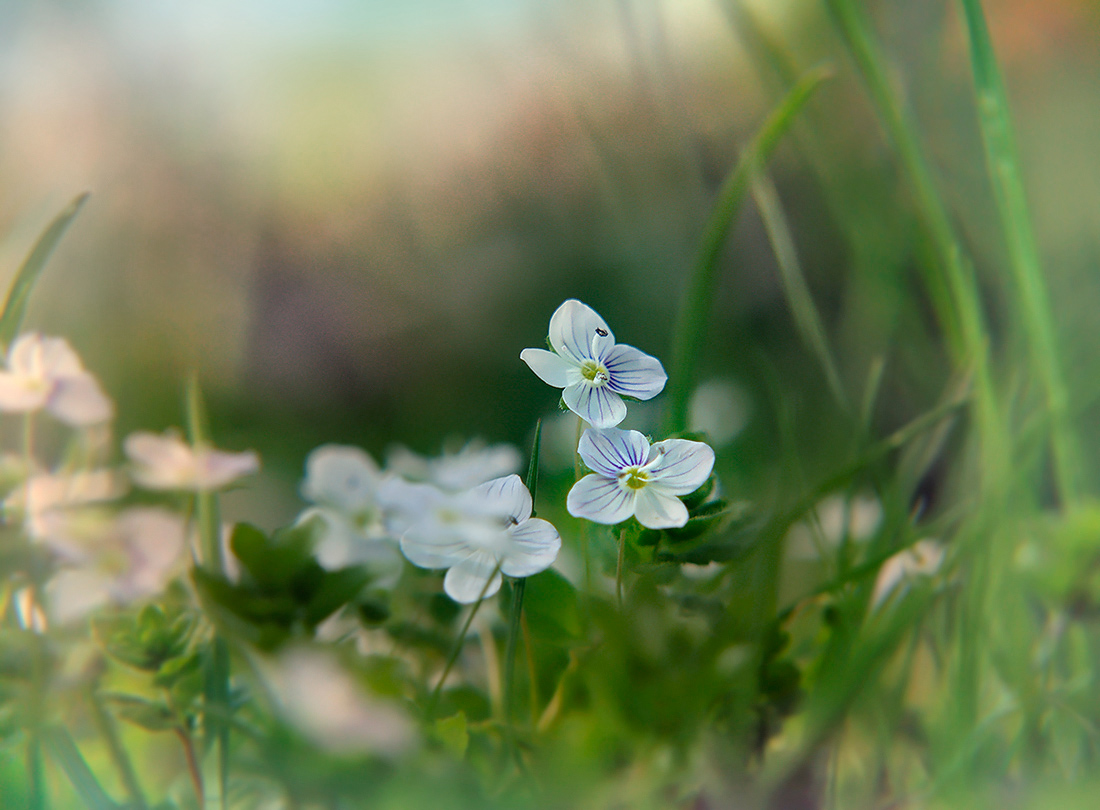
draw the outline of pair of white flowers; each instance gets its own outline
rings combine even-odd
[[[675,438],[651,444],[639,431],[617,429],[628,411],[623,396],[646,401],[662,391],[668,378],[659,360],[630,346],[617,344],[609,326],[593,309],[576,300],[567,300],[555,312],[550,320],[549,341],[554,351],[527,348],[519,356],[544,382],[561,389],[565,405],[592,426],[581,437],[577,452],[592,473],[578,481],[567,495],[567,509],[572,515],[610,526],[634,517],[644,526],[655,529],[682,527],[690,516],[680,497],[697,489],[708,479],[714,464],[714,451],[704,443]]]
[[[366,453],[355,447],[325,445],[309,456],[302,494],[315,503],[300,518],[321,517],[327,526],[317,553],[322,564],[330,566],[365,563],[385,573],[398,548],[410,562],[422,568],[447,569],[443,590],[455,601],[466,604],[494,595],[501,586],[502,574],[524,578],[551,566],[562,544],[557,530],[547,521],[532,517],[533,503],[529,492],[515,473],[484,480],[485,476],[518,466],[520,456],[507,445],[485,448],[469,445],[460,452],[428,460],[400,450],[384,473]],[[427,480],[410,481],[405,475],[413,475]]]

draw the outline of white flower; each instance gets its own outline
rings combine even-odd
[[[128,436],[124,444],[125,452],[133,464],[132,477],[143,488],[161,490],[190,490],[203,491],[223,488],[243,476],[256,472],[259,468],[259,458],[255,452],[228,453],[204,446],[194,448],[175,433],[170,431],[162,435],[146,432],[137,432]]]
[[[409,480],[429,482],[446,491],[459,492],[496,478],[517,472],[522,462],[522,457],[516,448],[508,444],[499,444],[488,446],[482,441],[476,439],[469,442],[456,452],[444,452],[440,456],[432,458],[421,456],[403,447],[397,447],[389,452],[387,460],[387,471],[397,474]]]
[[[550,322],[549,339],[554,351],[528,348],[522,351],[520,357],[546,384],[563,389],[562,398],[568,408],[596,428],[607,428],[618,424],[625,418],[627,410],[622,395],[641,400],[651,399],[663,389],[667,376],[660,362],[655,358],[627,345],[616,345],[614,336],[605,321],[592,308],[572,298],[563,303],[554,313]]]
[[[898,586],[907,587],[908,581],[918,576],[930,576],[938,571],[942,564],[945,556],[945,548],[935,540],[924,539],[888,558],[881,566],[874,587],[871,602],[871,608],[878,608]]]
[[[678,439],[660,441],[651,446],[640,432],[610,428],[605,430],[587,429],[580,439],[578,452],[585,464],[594,471],[577,482],[567,495],[567,509],[571,515],[610,525],[624,521],[633,516],[644,526],[654,529],[681,527],[688,521],[688,511],[678,496],[689,494],[702,485],[710,475],[714,462],[714,451],[704,443]]]
[[[60,420],[72,426],[85,426],[107,422],[113,415],[113,405],[103,392],[95,378],[84,369],[79,358],[64,339],[43,337],[36,333],[27,333],[16,339],[9,348],[6,360],[6,370],[0,372],[0,412],[30,413],[44,408]]]
[[[113,470],[100,469],[67,474],[41,473],[34,475],[10,493],[4,500],[3,507],[7,515],[17,515],[22,521],[25,531],[31,539],[46,544],[56,553],[67,559],[82,559],[89,539],[99,537],[102,531],[103,518],[91,505],[117,498],[125,491],[124,480]]]
[[[548,521],[531,517],[533,503],[530,494],[516,474],[487,482],[465,493],[437,501],[424,517],[410,527],[401,540],[401,550],[412,563],[423,568],[448,568],[444,581],[444,591],[455,601],[466,604],[491,596],[499,590],[503,574],[515,577],[527,577],[546,569],[553,563],[561,546],[561,539],[556,529]]]
[[[353,446],[327,444],[314,449],[306,461],[306,477],[301,486],[302,495],[311,502],[325,506],[330,506],[347,515],[364,515],[375,508],[375,493],[379,484],[380,472],[376,463],[365,451]]]

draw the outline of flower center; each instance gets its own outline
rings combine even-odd
[[[594,387],[600,387],[606,384],[609,380],[609,373],[605,367],[593,360],[586,360],[580,365],[581,376]]]
[[[618,479],[621,485],[632,490],[639,490],[645,487],[650,478],[648,471],[640,467],[634,466],[625,469],[619,474]]]

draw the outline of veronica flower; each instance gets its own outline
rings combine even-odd
[[[607,525],[617,524],[633,516],[644,526],[654,529],[682,527],[689,518],[687,509],[678,496],[689,494],[701,486],[710,475],[714,462],[714,451],[705,443],[678,439],[666,440],[650,445],[642,433],[610,428],[605,430],[587,429],[579,441],[578,452],[584,462],[593,472],[576,483],[567,495],[567,509],[571,515]]]
[[[484,441],[473,439],[456,452],[445,452],[436,457],[424,457],[400,446],[388,452],[387,470],[409,480],[431,483],[443,490],[454,492],[463,491],[493,479],[517,472],[521,466],[522,458],[518,450],[510,444],[485,445]]]
[[[228,453],[205,446],[192,447],[175,432],[169,431],[162,435],[146,432],[137,432],[128,436],[124,443],[124,451],[133,464],[132,477],[137,484],[148,489],[163,490],[186,490],[201,491],[221,489],[239,478],[259,470],[259,459],[256,452]]]
[[[515,577],[527,577],[546,569],[553,563],[561,546],[561,539],[556,529],[548,521],[531,517],[533,504],[530,493],[516,474],[487,482],[465,493],[437,501],[424,517],[410,527],[401,540],[401,550],[412,563],[423,568],[449,568],[444,579],[444,591],[455,601],[467,604],[493,595],[499,590],[503,574]]]
[[[0,371],[0,411],[20,413],[29,413],[44,409],[61,421],[72,426],[86,426],[109,421],[113,415],[113,404],[102,391],[96,379],[84,369],[78,356],[64,339],[44,337],[36,333],[27,333],[16,339],[9,348],[6,359],[6,370]]]
[[[125,492],[125,482],[114,470],[97,469],[68,474],[37,473],[10,492],[3,502],[4,515],[20,517],[27,536],[50,547],[54,552],[66,559],[81,559],[89,537],[95,538],[100,534],[102,519],[93,505],[118,498]]]
[[[663,389],[667,376],[660,362],[655,358],[627,345],[617,345],[608,324],[593,310],[579,301],[570,299],[563,303],[555,312],[550,321],[549,340],[554,351],[529,348],[522,351],[520,357],[546,384],[563,389],[562,398],[568,408],[596,428],[607,428],[618,424],[626,417],[627,408],[621,397],[626,396],[641,400],[651,399]]]

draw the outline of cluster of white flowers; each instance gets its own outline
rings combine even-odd
[[[50,550],[57,565],[44,589],[48,611],[28,603],[27,616],[35,615],[34,625],[41,628],[47,615],[55,622],[68,622],[107,602],[125,603],[155,595],[185,566],[189,530],[182,515],[164,506],[121,506],[117,503],[128,491],[131,483],[150,490],[197,491],[220,489],[259,469],[256,453],[226,453],[207,447],[191,447],[174,432],[159,435],[141,432],[130,435],[123,444],[131,465],[127,467],[98,466],[105,459],[91,458],[81,467],[67,461],[53,466],[31,456],[33,443],[29,443],[22,458],[5,464],[7,487],[2,503],[4,523],[20,525],[28,539]],[[0,413],[21,414],[27,421],[27,435],[33,435],[33,416],[43,411],[79,433],[104,432],[114,415],[114,405],[65,339],[28,333],[14,340],[6,353],[4,369],[0,370]],[[28,590],[23,601],[33,600],[34,594]]]

